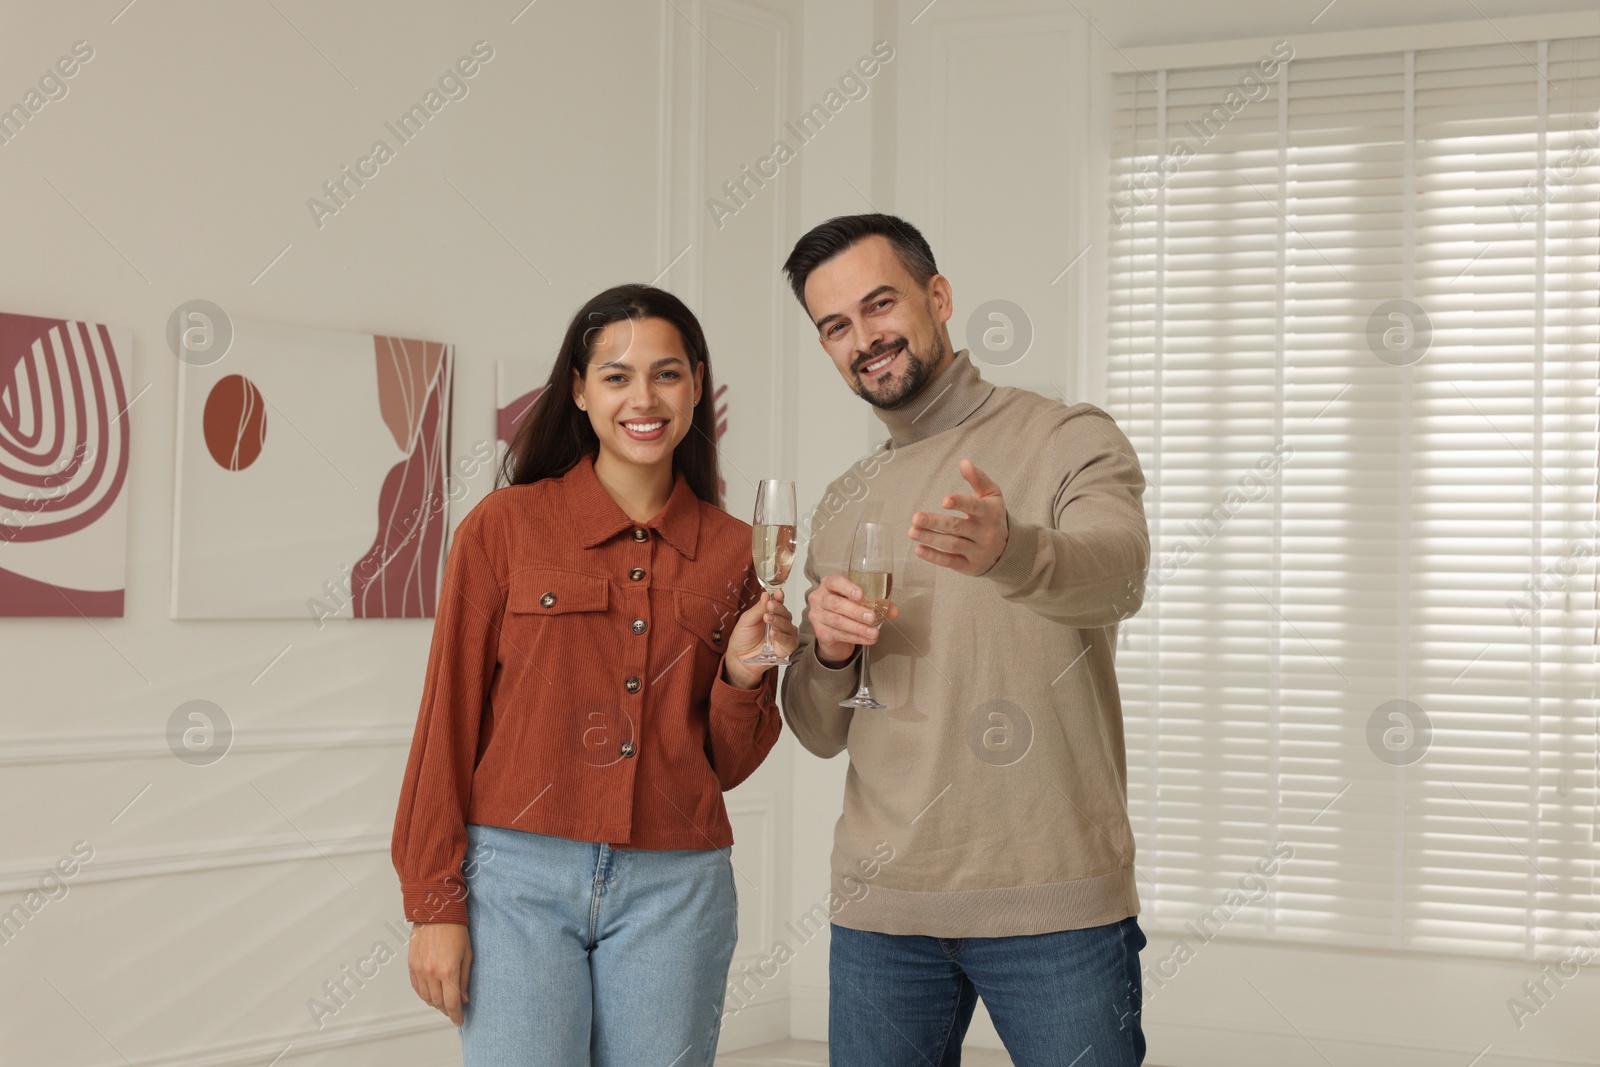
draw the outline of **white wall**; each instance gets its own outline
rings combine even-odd
[[[204,296],[238,317],[442,340],[457,344],[453,455],[492,438],[495,359],[548,359],[580,301],[612,283],[660,278],[705,317],[719,383],[730,385],[729,510],[748,515],[752,479],[793,470],[793,432],[783,405],[796,351],[777,271],[797,188],[790,176],[720,233],[706,227],[703,188],[768,146],[797,66],[799,6],[786,0],[611,0],[526,3],[217,4],[119,1],[92,5],[10,4],[0,44],[0,99],[9,104],[78,39],[96,55],[0,154],[0,311],[111,322],[134,332],[127,615],[119,620],[0,620],[0,907],[10,908],[76,840],[91,844],[95,858],[0,953],[0,1059],[7,1063],[266,1064],[337,1065],[457,1062],[455,1031],[411,992],[401,955],[319,1030],[305,1005],[402,918],[388,840],[432,629],[429,621],[180,623],[169,618],[177,361],[163,343],[167,316],[180,302]],[[762,952],[787,900],[791,791],[786,747],[730,798],[741,901],[741,958]],[[319,230],[305,203],[480,38],[495,50],[469,87]],[[231,752],[210,767],[184,765],[165,746],[168,715],[194,697],[219,703],[237,731]],[[777,1005],[741,1013],[729,1027],[727,1047],[784,1036],[788,1022],[779,987]],[[453,517],[462,515],[490,486],[485,470]]]
[[[662,282],[684,297],[701,317],[722,380],[731,380],[732,421],[720,453],[728,494],[727,509],[749,521],[757,483],[765,477],[794,478],[797,464],[792,396],[797,372],[793,322],[797,315],[777,270],[788,249],[798,207],[799,163],[761,165],[796,108],[795,84],[801,46],[799,3],[740,0],[670,0],[676,7],[665,20],[671,75],[664,104],[666,154],[671,161],[661,201],[672,230],[672,255],[689,250]],[[789,908],[792,739],[785,735],[758,773],[728,797],[736,841],[733,857],[740,894],[740,938],[730,971],[742,984],[725,1004],[724,1051],[786,1037],[789,975],[779,972],[768,978],[761,965]],[[724,190],[727,181],[741,188],[737,199]]]

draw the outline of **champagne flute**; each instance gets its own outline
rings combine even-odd
[[[848,567],[848,579],[863,590],[863,604],[874,612],[880,626],[885,620],[892,590],[893,545],[888,524],[863,522],[856,525]],[[868,655],[870,646],[862,644],[859,686],[854,695],[838,702],[841,707],[872,709],[883,709],[887,707],[872,696],[868,682]]]
[[[758,579],[767,592],[773,592],[783,585],[789,575],[795,552],[796,516],[795,487],[793,482],[765,479],[758,486],[752,529],[752,555]],[[792,661],[772,646],[772,626],[768,621],[762,649],[752,656],[744,659],[744,663],[786,665]]]

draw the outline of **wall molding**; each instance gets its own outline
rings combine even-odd
[[[310,860],[319,861],[335,856],[388,853],[391,843],[391,833],[349,829],[302,834],[290,831],[141,848],[96,849],[92,859],[80,865],[77,873],[67,881],[69,887],[106,882]],[[42,857],[0,864],[0,893],[23,892],[37,888],[41,878],[53,869],[59,857]]]
[[[431,1008],[391,1013],[357,1022],[331,1024],[318,1031],[221,1043],[158,1056],[103,1061],[95,1067],[196,1067],[261,1067],[267,1063],[286,1064],[308,1055],[436,1030],[454,1029],[445,1017]]]
[[[777,805],[775,797],[744,797],[725,805],[730,820],[736,815],[757,816],[760,820],[762,841],[759,861],[761,882],[756,888],[761,900],[759,930],[751,930],[749,938],[750,948],[737,950],[732,958],[730,970],[739,963],[761,958],[772,946],[775,905],[778,898],[776,865],[777,845],[775,840]],[[747,915],[747,909],[740,909]]]
[[[733,1017],[724,1019],[718,1046],[719,1056],[760,1045],[787,1039],[789,1035],[789,1011],[787,997],[767,1001],[753,1002]]]
[[[52,765],[96,761],[168,759],[174,758],[164,733],[148,730],[136,732],[82,731],[0,737],[0,766]],[[395,746],[411,743],[414,723],[247,728],[235,730],[228,754],[314,751]]]

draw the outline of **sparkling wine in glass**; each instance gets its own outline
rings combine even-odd
[[[873,611],[880,626],[885,619],[892,590],[893,545],[888,524],[864,522],[858,524],[854,534],[847,571],[848,579],[862,589],[864,606]],[[870,646],[862,644],[859,686],[855,694],[839,702],[840,707],[871,709],[883,709],[888,707],[871,696],[868,678],[868,655]]]
[[[758,487],[752,530],[752,555],[757,577],[766,591],[770,593],[781,587],[789,575],[795,552],[796,517],[795,488],[793,482],[765,479]],[[772,629],[768,622],[762,649],[752,656],[744,659],[744,663],[784,665],[792,661],[774,648],[771,641]]]

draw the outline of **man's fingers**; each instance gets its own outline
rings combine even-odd
[[[962,527],[972,521],[964,516],[942,514],[930,512],[918,512],[913,515],[913,536],[919,528],[946,534],[962,535]]]
[[[967,556],[940,551],[919,543],[914,549],[919,557],[937,565],[954,569],[958,569],[969,562]]]
[[[813,627],[830,642],[871,643],[877,636],[871,631],[878,617],[860,602],[844,600],[840,598],[830,598],[830,604],[813,611],[812,619]]]
[[[833,615],[826,620],[826,625],[817,622],[819,632],[825,629],[827,639],[834,642],[862,644],[875,642],[876,635],[873,631],[872,624],[838,615]]]
[[[877,616],[869,605],[864,601],[856,601],[843,598],[835,598],[823,606],[824,610],[832,613],[841,619],[851,623],[862,623],[870,626],[877,621]]]
[[[829,575],[822,580],[821,587],[829,592],[849,600],[857,599],[862,592],[859,587],[841,575]]]
[[[975,546],[975,542],[969,538],[937,533],[926,530],[920,530],[913,528],[912,538],[920,545],[932,548],[945,553],[962,555]]]
[[[980,496],[998,495],[1001,491],[999,486],[982,471],[969,459],[962,459],[960,467],[962,475]]]
[[[810,620],[816,638],[831,645],[846,644],[864,645],[876,643],[879,636],[875,629],[879,620],[866,600],[853,598],[850,594],[861,590],[842,575],[830,575],[824,578],[820,586],[809,594]],[[899,608],[891,603],[886,606],[885,619],[892,620],[899,616]]]
[[[986,518],[1000,511],[1002,497],[996,496],[978,496],[967,494],[951,494],[944,498],[942,506],[950,510],[959,511],[973,518]]]

